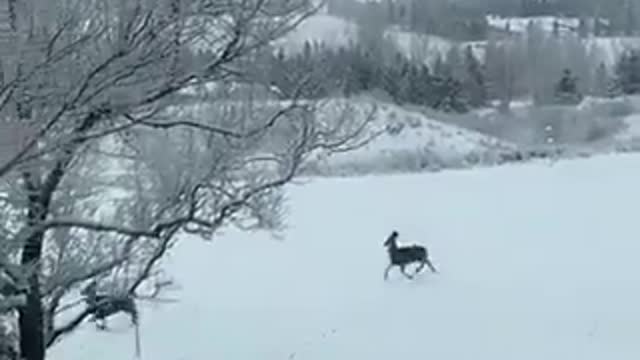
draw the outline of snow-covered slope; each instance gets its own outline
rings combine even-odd
[[[284,49],[289,53],[301,51],[305,41],[320,42],[335,48],[357,42],[357,25],[344,19],[324,13],[320,13],[307,19],[285,37],[277,41],[275,45]],[[386,32],[387,36],[395,43],[399,51],[410,57],[421,56],[429,64],[433,64],[438,55],[444,57],[451,48],[456,45],[462,48],[470,45],[478,58],[483,60],[486,41],[464,42],[458,42],[438,36],[411,33],[395,27],[389,27]],[[524,33],[530,21],[542,27],[544,31],[550,33],[553,29],[553,23],[556,19],[561,25],[560,32],[575,35],[575,30],[578,25],[578,20],[574,18],[550,17],[532,17],[528,18],[508,17],[504,18],[491,15],[487,16],[489,24],[496,28],[504,29],[509,23],[511,33]],[[626,49],[640,46],[640,37],[588,37],[583,41],[589,52],[600,61],[604,62],[608,66],[612,66],[620,54]]]
[[[457,45],[459,49],[463,49],[467,46],[471,46],[473,52],[478,58],[482,59],[484,55],[484,50],[486,42],[479,41],[475,42],[457,42],[440,36],[421,34],[405,31],[395,28],[391,28],[386,33],[399,51],[406,56],[413,59],[421,59],[429,65],[433,65],[438,57],[446,58],[447,53]]]
[[[301,23],[284,37],[275,42],[275,46],[281,47],[287,52],[296,52],[301,50],[307,41],[312,42],[323,43],[330,47],[337,48],[343,46],[347,46],[352,42],[357,41],[357,25],[344,19],[334,16],[326,14],[317,14],[310,17]]]
[[[331,48],[337,48],[349,45],[358,41],[358,33],[357,24],[335,16],[321,13],[310,17],[304,21],[300,25],[278,41],[274,42],[274,46],[284,49],[288,53],[294,53],[302,51],[305,41],[322,43]],[[422,56],[425,62],[433,64],[438,54],[444,56],[449,49],[457,43],[441,37],[407,32],[395,27],[389,27],[384,34],[397,46],[398,50],[408,57]],[[476,49],[480,46],[474,43],[468,43]]]
[[[640,249],[637,233],[636,189],[640,180],[640,155],[625,155],[559,163],[552,167],[538,164],[422,175],[316,180],[309,184],[290,188],[291,210],[290,227],[282,243],[264,235],[230,232],[210,243],[187,238],[168,261],[168,270],[177,276],[183,287],[178,304],[143,305],[141,334],[143,359],[156,360],[254,359],[271,360],[293,359],[316,360],[390,359],[403,358],[428,359],[561,360],[634,360],[640,357],[637,329],[640,319],[640,263],[636,260]],[[92,325],[88,325],[53,349],[51,360],[108,360],[133,358],[133,331],[98,335]],[[418,242],[427,245],[440,274],[423,273],[414,282],[406,280],[394,269],[388,282],[381,278],[388,261],[382,243],[392,229],[399,230],[401,243]],[[114,319],[112,325],[124,331],[126,320]]]
[[[493,160],[497,154],[517,150],[515,145],[471,130],[430,119],[419,112],[388,104],[380,104],[377,109],[375,120],[372,124],[373,132],[381,133],[374,140],[359,148],[352,151],[332,154],[322,158],[314,165],[318,173],[332,175],[340,174],[344,175],[377,173],[463,167],[487,160]],[[367,103],[352,102],[352,106],[362,106]],[[358,116],[364,116],[368,112],[360,111]]]
[[[609,67],[613,66],[621,54],[628,49],[640,49],[640,37],[593,37],[585,40],[585,43],[590,52]]]
[[[505,30],[507,26],[512,34],[525,34],[530,23],[534,24],[548,34],[553,33],[555,21],[559,24],[559,33],[564,36],[577,36],[578,27],[580,22],[578,18],[558,17],[551,16],[529,17],[501,17],[489,15],[487,19],[489,25],[497,29]],[[640,48],[640,37],[599,37],[589,36],[582,40],[582,42],[593,57],[599,61],[603,62],[610,67],[614,65],[616,60],[626,49],[635,48]]]
[[[529,24],[535,25],[544,31],[550,33],[554,31],[555,23],[557,23],[559,33],[570,32],[575,32],[579,26],[580,20],[577,18],[566,17],[544,16],[522,17],[504,17],[492,15],[486,16],[488,25],[497,29],[504,30],[508,29],[512,33],[523,33],[527,31]]]
[[[623,120],[625,128],[617,134],[616,139],[622,143],[626,142],[637,143],[640,145],[640,96],[626,96],[625,101],[629,104],[628,106],[632,109],[632,113],[624,117]]]

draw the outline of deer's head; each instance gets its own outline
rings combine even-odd
[[[394,230],[388,237],[384,243],[384,246],[388,247],[393,245],[394,244],[395,244],[396,239],[398,236],[398,232]]]

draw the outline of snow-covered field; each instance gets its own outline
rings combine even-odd
[[[179,303],[144,307],[141,322],[143,359],[164,360],[239,359],[391,359],[402,358],[526,360],[608,359],[629,360],[640,357],[637,327],[640,322],[640,264],[637,260],[640,246],[637,236],[637,187],[640,180],[640,155],[617,155],[557,163],[553,166],[541,163],[421,175],[316,180],[290,187],[290,226],[281,242],[264,235],[230,232],[210,243],[186,238],[166,264],[182,285]],[[97,334],[90,324],[52,350],[51,360],[133,359],[133,331],[111,334]],[[386,283],[382,277],[387,261],[382,243],[392,228],[400,231],[400,241],[427,244],[440,274],[424,273],[411,283],[394,270]],[[126,330],[125,319],[114,319],[111,326]]]

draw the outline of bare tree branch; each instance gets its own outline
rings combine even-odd
[[[3,225],[7,238],[0,253],[0,271],[10,273],[1,261],[17,266],[18,272],[29,274],[23,282],[27,305],[19,308],[21,350],[26,360],[43,360],[44,355],[35,350],[52,346],[81,325],[96,309],[87,306],[69,320],[58,324],[61,311],[86,305],[74,291],[88,282],[98,283],[105,292],[123,291],[131,297],[156,297],[166,286],[146,287],[159,279],[162,260],[183,235],[190,233],[208,239],[224,226],[275,231],[284,228],[283,186],[291,182],[314,151],[344,151],[362,144],[373,114],[323,115],[319,101],[304,99],[322,81],[322,68],[299,77],[290,93],[273,95],[272,85],[250,70],[261,61],[256,54],[271,51],[269,46],[323,6],[311,0],[244,0],[232,2],[200,0],[165,0],[151,1],[89,0],[57,5],[50,16],[34,10],[20,14],[18,7],[12,32],[17,42],[10,62],[13,70],[0,88],[0,121],[15,121],[32,130],[29,137],[0,162],[0,178],[16,189],[1,201],[0,214],[16,223]],[[262,89],[259,97],[229,90],[223,88]],[[206,96],[189,95],[194,88],[202,89]]]

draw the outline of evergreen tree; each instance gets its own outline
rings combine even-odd
[[[555,87],[555,102],[561,104],[574,104],[580,102],[582,99],[582,94],[578,91],[577,79],[572,73],[570,69],[565,69],[561,78]]]
[[[600,64],[595,71],[592,91],[593,95],[600,97],[605,97],[609,95],[610,85],[609,77],[607,69],[605,63],[600,63]]]
[[[446,58],[445,67],[446,71],[443,75],[446,77],[452,77],[456,79],[462,79],[465,75],[466,71],[465,60],[461,54],[458,46],[453,46],[447,51]]]
[[[435,93],[439,95],[432,104],[432,108],[446,112],[455,112],[462,113],[468,111],[469,107],[462,93],[462,84],[457,80],[451,77],[440,80],[435,83]]]
[[[446,66],[442,57],[439,52],[435,58],[435,59],[433,67],[433,74],[436,76],[444,77],[448,75],[447,71]]]
[[[381,88],[389,94],[397,104],[401,104],[405,99],[408,71],[408,64],[401,53],[397,52],[395,56],[394,61],[383,68],[381,80]]]
[[[305,63],[310,61],[312,53],[312,46],[309,40],[306,40],[303,46],[302,59]]]
[[[462,84],[470,105],[474,107],[477,107],[486,105],[487,99],[487,90],[485,76],[485,72],[481,64],[474,54],[472,48],[469,44],[465,50],[464,60],[466,72],[463,77]]]
[[[256,73],[268,77],[271,84],[279,89],[282,97],[292,96],[297,89],[296,85],[299,80],[306,77],[315,82],[314,90],[300,95],[309,98],[318,98],[325,97],[337,92],[345,96],[382,89],[397,103],[434,107],[444,111],[468,111],[469,98],[473,97],[472,106],[482,106],[486,100],[485,80],[481,64],[473,55],[470,47],[466,53],[450,51],[451,64],[439,58],[434,69],[439,69],[440,73],[432,72],[422,61],[412,61],[397,51],[390,57],[377,57],[370,47],[359,45],[342,47],[335,51],[321,43],[306,42],[300,52],[287,55],[282,48],[269,51],[262,55],[260,63],[255,66]],[[461,73],[458,78],[453,77],[454,69],[456,73]]]
[[[586,18],[585,17],[581,17],[579,18],[578,33],[581,38],[585,38],[588,36],[589,30]]]
[[[625,26],[624,32],[626,36],[633,36],[636,31],[638,26],[637,21],[637,15],[635,11],[635,6],[633,1],[627,1],[625,5],[626,13],[625,11],[626,16],[625,23],[624,28]]]
[[[632,49],[623,53],[617,62],[615,70],[616,76],[616,87],[622,94],[633,94],[640,93],[640,49]]]

